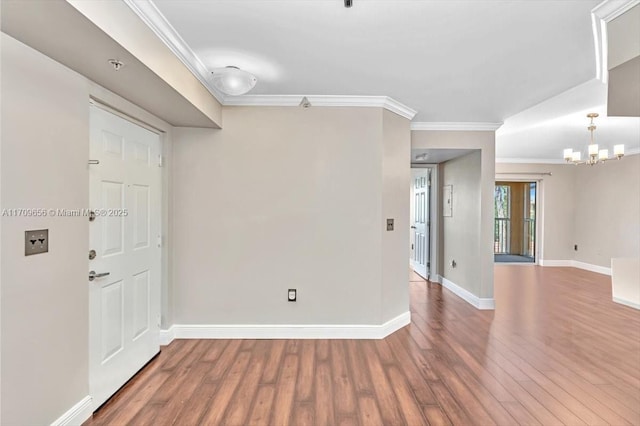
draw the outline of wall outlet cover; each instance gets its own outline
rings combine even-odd
[[[25,231],[25,256],[44,253],[48,252],[49,244],[48,229],[42,229],[38,230],[31,230]]]

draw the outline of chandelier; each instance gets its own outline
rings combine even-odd
[[[588,146],[588,154],[586,160],[581,160],[581,151],[574,151],[570,148],[564,150],[564,158],[567,163],[576,164],[582,164],[593,165],[604,162],[610,159],[621,159],[624,155],[624,144],[614,145],[614,153],[613,157],[609,157],[608,149],[599,149],[599,145],[594,143],[594,132],[596,128],[594,122],[594,118],[598,117],[599,113],[588,113],[587,116],[590,120],[590,124],[587,128],[590,133],[590,143]]]

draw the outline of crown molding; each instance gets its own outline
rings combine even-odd
[[[134,12],[150,28],[222,105],[241,106],[298,106],[303,95],[255,95],[229,96],[222,93],[213,86],[209,79],[210,72],[207,68],[151,0],[123,0]],[[306,96],[314,106],[379,107],[386,109],[410,120],[416,115],[416,111],[389,97],[383,96]]]
[[[138,17],[144,21],[147,25],[182,62],[213,96],[222,104],[224,104],[225,95],[217,90],[209,81],[210,72],[207,68],[151,0],[123,0]]]
[[[344,96],[322,95],[243,95],[241,96],[226,96],[224,104],[226,106],[298,106],[302,98],[306,96],[313,107],[377,107],[386,109],[410,120],[416,115],[416,111],[397,101],[389,97],[383,96]]]
[[[592,9],[591,13],[600,19],[604,20],[605,22],[609,22],[614,19],[621,15],[636,5],[640,4],[640,0],[606,0],[601,3]]]
[[[503,123],[477,122],[413,122],[411,125],[411,130],[416,131],[495,131],[502,126]]]
[[[618,17],[636,5],[640,4],[640,0],[606,0],[594,7],[591,12],[592,28],[594,43],[596,66],[596,78],[600,80],[605,84],[608,80],[608,52],[607,29],[607,23]]]
[[[565,160],[561,158],[557,159],[535,158],[510,158],[496,158],[496,163],[513,164],[566,164]]]

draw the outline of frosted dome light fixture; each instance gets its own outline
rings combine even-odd
[[[250,91],[257,84],[257,78],[249,72],[240,69],[234,66],[226,66],[228,67],[216,69],[212,72],[213,78],[213,85],[221,92],[228,95],[242,95]]]

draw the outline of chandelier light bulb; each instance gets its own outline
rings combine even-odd
[[[608,151],[607,149],[603,149],[599,151],[598,158],[601,161],[607,160],[608,158]]]
[[[566,161],[570,161],[572,158],[573,150],[570,148],[566,148],[568,149],[564,149],[564,158]]]
[[[624,156],[624,145],[620,144],[618,145],[614,145],[614,155],[619,158],[623,156]]]

